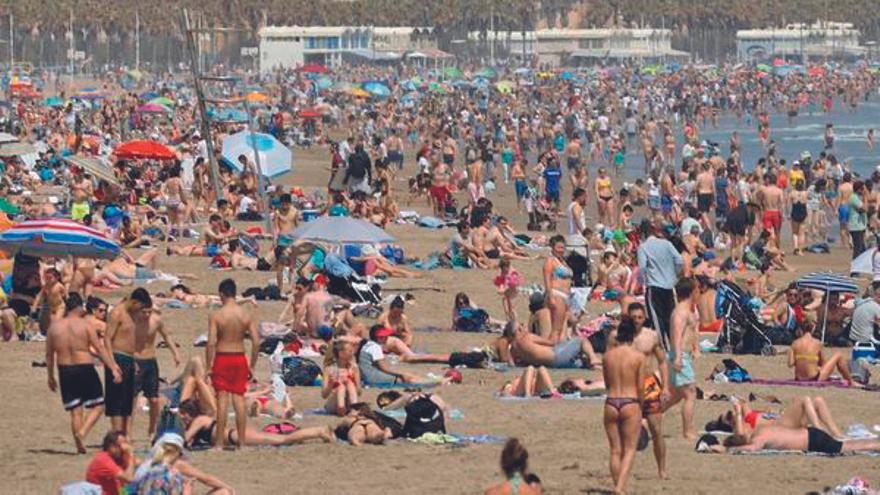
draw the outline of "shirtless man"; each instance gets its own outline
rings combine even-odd
[[[49,389],[54,393],[58,386],[54,374],[54,369],[57,361],[62,399],[65,410],[69,411],[71,419],[71,428],[78,454],[86,453],[83,441],[104,411],[104,399],[102,385],[93,364],[93,356],[89,349],[96,349],[98,357],[111,372],[113,381],[121,381],[121,371],[112,362],[107,351],[101,343],[95,331],[84,318],[82,297],[77,293],[70,293],[65,303],[65,312],[64,317],[52,323],[47,333],[46,346],[46,363]],[[83,407],[90,409],[87,417],[83,417]]]
[[[227,413],[230,397],[235,412],[237,436],[235,448],[239,448],[246,443],[247,418],[244,395],[247,390],[248,381],[254,376],[254,369],[258,357],[260,340],[255,320],[236,303],[237,288],[234,280],[226,279],[219,284],[218,292],[224,305],[209,316],[209,333],[206,351],[206,367],[211,370],[211,380],[217,396],[218,405],[216,431],[221,433],[214,441],[216,446],[226,449],[229,439],[221,432],[226,432]],[[249,361],[245,354],[244,341],[248,337],[251,341],[251,356]]]
[[[39,323],[40,331],[45,334],[51,324],[63,318],[65,313],[65,305],[64,300],[66,296],[66,290],[61,280],[61,274],[55,267],[45,269],[43,277],[44,281],[43,286],[36,299],[36,305],[39,309]]]
[[[297,227],[299,211],[292,206],[292,199],[290,194],[286,193],[280,196],[280,207],[272,214],[272,234],[276,245],[286,247],[292,244],[292,239],[287,235]]]
[[[221,254],[223,246],[227,240],[235,234],[231,231],[223,231],[223,220],[221,216],[217,214],[212,214],[209,218],[209,225],[204,229],[203,234],[204,245],[180,245],[172,244],[167,247],[166,252],[167,255],[193,256],[206,256],[211,257]]]
[[[759,191],[759,203],[763,212],[763,225],[765,229],[772,232],[776,249],[780,249],[780,243],[782,223],[782,208],[784,201],[783,192],[776,183],[776,180],[773,174],[768,173],[764,175],[764,184]]]
[[[674,406],[680,401],[684,401],[682,408],[683,431],[684,437],[693,441],[698,437],[694,424],[694,411],[696,396],[694,365],[695,359],[699,358],[699,348],[697,344],[697,338],[698,318],[694,310],[697,300],[698,293],[695,282],[689,278],[683,278],[676,284],[675,291],[677,298],[677,303],[671,315],[671,348],[668,354],[668,359],[671,366],[670,375],[670,382],[673,392],[671,400],[666,404],[664,411]]]
[[[636,453],[642,417],[642,413],[640,404],[643,398],[642,377],[645,355],[633,346],[636,329],[631,320],[625,318],[618,327],[616,337],[617,345],[606,352],[603,362],[603,376],[607,392],[607,396],[604,407],[604,425],[610,447],[610,469],[615,493],[620,494],[625,493],[626,484]]]
[[[585,354],[591,366],[597,366],[602,362],[588,340],[577,337],[561,342],[556,342],[530,333],[525,327],[519,326],[511,342],[510,349],[510,354],[514,361],[519,365],[545,366],[549,368],[570,368],[576,365],[580,356]]]
[[[155,433],[160,411],[159,388],[159,369],[156,357],[156,335],[161,336],[172,356],[175,367],[179,366],[181,361],[176,345],[169,336],[158,312],[154,311],[145,312],[141,311],[133,316],[135,340],[135,350],[134,354],[135,366],[135,376],[134,401],[141,391],[149,404],[149,416],[148,439],[152,439]],[[133,414],[129,424],[133,424]]]
[[[107,329],[104,336],[104,346],[110,355],[111,367],[105,369],[106,415],[111,419],[111,428],[115,431],[119,431],[128,435],[134,401],[136,368],[134,357],[136,349],[135,318],[147,318],[152,307],[152,300],[145,288],[137,288],[120,304],[115,307],[108,317]],[[121,372],[121,380],[111,380],[110,370],[116,366]]]
[[[302,318],[299,326],[296,330],[311,337],[322,337],[332,336],[331,316],[334,302],[334,297],[326,290],[327,278],[323,275],[317,275],[311,283],[309,292],[304,295],[302,301]]]
[[[834,204],[838,214],[839,225],[840,229],[840,237],[845,248],[851,248],[850,237],[848,227],[848,222],[850,214],[850,200],[854,192],[852,176],[849,172],[843,174],[842,180],[838,187],[838,194]]]
[[[73,178],[70,186],[71,198],[71,208],[70,210],[71,218],[76,221],[81,221],[84,217],[90,213],[90,206],[89,202],[94,193],[94,188],[90,179],[80,171]]]
[[[653,452],[657,464],[659,477],[664,480],[669,478],[666,469],[666,446],[662,431],[662,422],[664,406],[669,399],[669,368],[665,353],[658,332],[653,329],[644,327],[647,316],[645,307],[641,303],[636,302],[629,304],[624,313],[635,328],[635,336],[631,346],[645,356],[644,366],[642,372],[642,417],[646,420],[653,444]],[[617,345],[616,334],[618,330],[614,330],[609,336],[610,347]],[[656,362],[656,366],[653,371],[649,363],[652,357]],[[655,372],[659,372],[659,380]]]
[[[696,180],[697,204],[700,213],[708,215],[716,198],[715,181],[713,171],[709,163],[706,162],[702,164],[702,169],[698,174]]]
[[[407,346],[412,346],[414,338],[414,333],[404,312],[405,302],[403,298],[399,296],[393,299],[389,306],[388,310],[384,312],[379,316],[378,321],[383,327],[390,328],[395,331],[395,337],[399,338]]]
[[[712,282],[707,276],[697,274],[696,278],[698,285],[699,293],[697,307],[700,322],[699,331],[702,333],[717,333],[721,328],[724,321],[722,318],[718,318],[715,307],[717,292]]]

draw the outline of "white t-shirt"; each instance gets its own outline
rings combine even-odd
[[[250,206],[254,204],[255,200],[247,196],[243,196],[240,201],[239,208],[239,213],[246,213],[250,210]]]
[[[384,359],[384,353],[381,347],[377,342],[370,340],[365,344],[361,350],[361,352],[370,357],[370,363],[375,363],[383,359]]]

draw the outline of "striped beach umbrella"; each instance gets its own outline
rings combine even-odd
[[[822,333],[822,341],[824,344],[824,340],[827,324],[828,307],[831,293],[857,293],[859,289],[858,285],[853,278],[844,275],[828,272],[823,273],[811,273],[796,281],[796,285],[800,288],[812,289],[822,291],[826,293],[825,302],[825,311],[823,312]]]
[[[60,219],[40,219],[19,223],[0,233],[0,250],[14,256],[19,253],[39,257],[61,257],[70,255],[79,257],[112,259],[120,254],[121,248],[117,243],[101,232],[70,220]]]

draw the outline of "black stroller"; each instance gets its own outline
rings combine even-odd
[[[776,351],[768,334],[768,330],[749,305],[751,295],[733,282],[722,281],[717,284],[716,309],[717,315],[724,318],[724,323],[719,333],[716,344],[722,353],[775,355]]]

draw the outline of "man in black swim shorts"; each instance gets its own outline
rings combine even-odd
[[[134,353],[135,371],[134,379],[133,398],[142,392],[149,404],[149,418],[148,437],[152,439],[156,431],[156,427],[160,411],[159,390],[159,369],[156,357],[156,339],[157,335],[161,336],[166,346],[171,353],[176,367],[180,365],[180,359],[176,345],[169,337],[159,314],[152,311],[146,314],[140,312],[134,318],[136,348]]]
[[[78,453],[85,453],[83,441],[102,414],[104,401],[102,385],[94,366],[91,349],[100,350],[98,355],[108,369],[109,381],[121,379],[119,368],[113,365],[107,351],[103,350],[96,332],[92,325],[84,318],[85,312],[81,296],[77,293],[70,293],[65,302],[65,313],[63,317],[51,324],[47,331],[46,350],[46,359],[49,389],[54,392],[59,384],[64,408],[71,416],[71,427]],[[57,361],[59,383],[55,381],[54,370]],[[87,416],[83,418],[83,407],[90,410]]]
[[[813,427],[807,427],[808,440],[807,451],[829,454],[837,454],[841,453],[843,446],[843,442],[837,440],[824,431]]]

